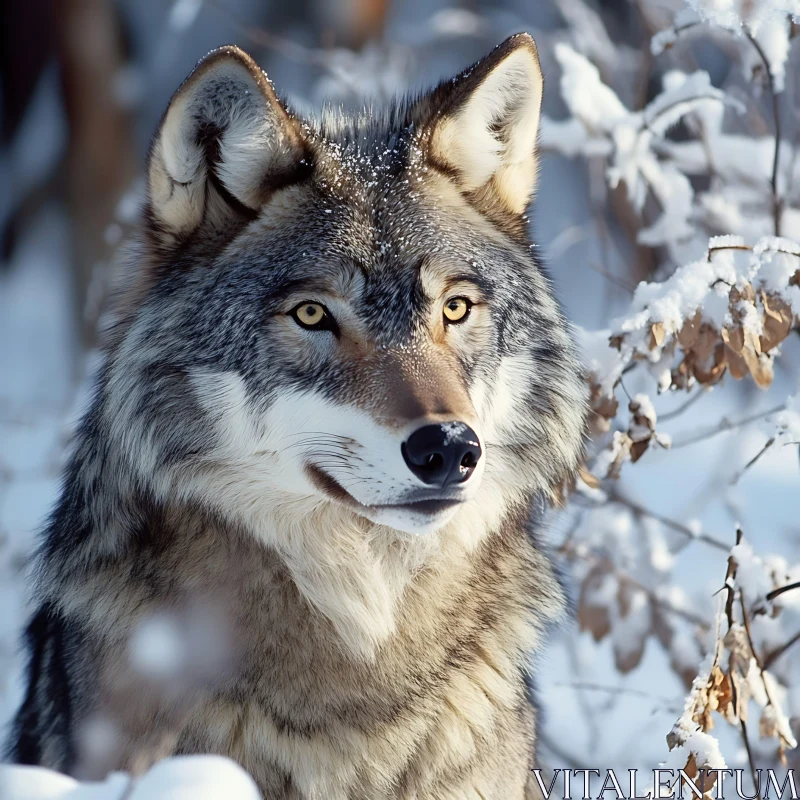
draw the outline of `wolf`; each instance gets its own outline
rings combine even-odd
[[[527,210],[534,193],[543,80],[534,39],[519,33],[467,70],[426,93],[397,100],[387,108],[352,115],[330,108],[311,120],[292,112],[251,57],[235,47],[222,47],[205,57],[171,99],[149,152],[141,236],[118,299],[91,405],[77,430],[59,498],[35,556],[35,612],[26,631],[27,689],[10,737],[10,758],[91,778],[119,768],[136,774],[171,754],[218,753],[236,760],[253,776],[265,798],[304,800],[460,799],[513,800],[534,796],[535,709],[528,674],[546,628],[563,613],[564,595],[538,536],[550,498],[574,473],[582,457],[586,412],[585,385],[571,334],[529,234]]]

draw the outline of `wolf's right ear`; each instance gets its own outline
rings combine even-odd
[[[423,101],[422,106],[433,112],[435,118],[425,126],[431,129],[429,156],[433,162],[451,176],[462,191],[480,205],[516,216],[523,214],[534,193],[537,174],[537,141],[543,90],[543,80],[535,41],[527,34],[518,34],[507,39],[490,54],[457,77],[442,84]]]
[[[169,242],[180,242],[205,223],[221,227],[231,214],[253,216],[274,190],[297,179],[307,153],[300,125],[282,105],[265,75],[252,58],[237,47],[227,46],[214,51],[202,60],[172,98],[151,148],[147,172],[149,209],[157,232]]]

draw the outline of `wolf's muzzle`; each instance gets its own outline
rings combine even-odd
[[[423,483],[443,487],[466,481],[474,471],[482,454],[478,436],[472,428],[460,421],[425,425],[413,432],[401,447],[403,457],[408,467]]]

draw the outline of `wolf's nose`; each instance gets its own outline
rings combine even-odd
[[[402,454],[410,470],[422,481],[427,484],[443,487],[467,480],[475,469],[482,453],[477,434],[467,424],[460,422],[425,425],[413,432],[402,446]]]

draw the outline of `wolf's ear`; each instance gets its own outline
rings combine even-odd
[[[428,99],[437,115],[431,134],[429,155],[433,162],[452,174],[462,191],[469,193],[487,192],[491,201],[499,201],[505,210],[515,215],[521,215],[533,196],[537,174],[536,148],[543,89],[543,80],[536,45],[531,36],[524,33],[510,37],[485,58],[453,80],[442,85]]]
[[[148,166],[148,204],[157,231],[169,240],[180,241],[193,232],[203,223],[220,226],[233,214],[252,216],[275,189],[296,179],[306,152],[301,127],[281,104],[265,75],[252,58],[236,47],[228,46],[214,51],[202,60],[172,98],[152,145]]]

